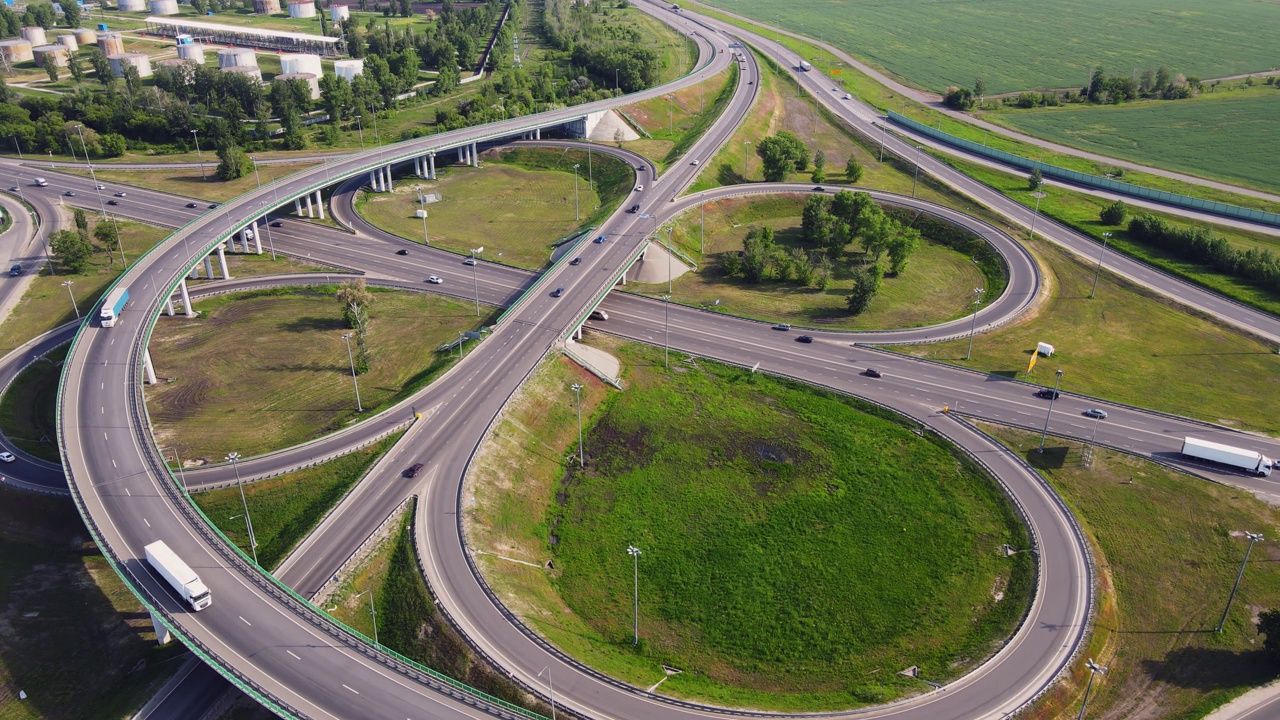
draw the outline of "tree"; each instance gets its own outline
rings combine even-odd
[[[45,65],[45,69],[50,81],[56,83],[59,79],[58,66],[50,59]]]
[[[127,149],[127,143],[124,137],[117,133],[109,133],[102,136],[100,142],[100,148],[104,157],[119,157],[124,155]]]
[[[1122,201],[1118,201],[1103,208],[1100,212],[1100,220],[1103,224],[1113,226],[1123,225],[1126,219],[1128,210],[1126,204]]]
[[[742,269],[744,277],[748,282],[757,283],[765,278],[776,248],[772,227],[752,227],[744,238],[743,265]]]
[[[108,253],[108,257],[113,265],[114,259],[114,253],[119,246],[119,237],[114,223],[101,222],[94,228],[94,237]]]
[[[217,153],[220,161],[216,171],[216,176],[221,180],[227,181],[244,177],[252,173],[254,169],[253,161],[247,155],[242,148],[234,144],[227,144],[218,148]]]
[[[80,62],[79,58],[73,55],[69,60],[68,67],[74,82],[78,83],[82,82],[84,75],[83,67]]]
[[[764,138],[756,144],[757,155],[761,158],[763,175],[766,182],[781,182],[785,180],[790,169],[794,166],[788,145],[777,136]]]
[[[109,88],[113,86],[115,81],[115,77],[111,69],[110,63],[108,59],[101,49],[95,47],[90,50],[90,63],[100,83],[105,87]]]
[[[985,80],[981,77],[976,77],[974,83],[973,94],[977,96],[980,102],[985,96],[987,90]]]
[[[863,168],[852,155],[846,163],[845,172],[847,182],[854,184],[858,183],[861,179],[863,174]]]
[[[56,19],[56,12],[52,4],[48,2],[34,2],[27,5],[26,10],[22,16],[22,22],[28,26],[38,26],[48,30],[54,26]]]
[[[825,154],[822,150],[818,150],[814,154],[813,164],[814,168],[811,176],[811,180],[816,183],[821,183],[825,181]]]
[[[907,262],[912,254],[918,249],[921,237],[919,231],[913,228],[898,225],[898,232],[888,241],[887,250],[890,262],[890,272],[896,276],[906,269]]]
[[[65,268],[75,273],[82,273],[88,269],[90,258],[93,252],[93,246],[86,238],[82,238],[79,233],[69,230],[61,230],[52,234],[50,238],[50,248]]]
[[[1104,90],[1105,74],[1104,70],[1102,66],[1097,66],[1092,73],[1088,86],[1083,91],[1091,101],[1097,102],[1101,102]]]
[[[89,228],[87,216],[84,210],[76,208],[73,213],[75,225],[79,234],[83,237],[87,239],[89,231]]]
[[[851,314],[857,315],[866,310],[880,287],[882,281],[883,273],[878,264],[876,264],[855,276],[851,294],[846,297],[847,306]]]
[[[374,296],[367,288],[363,278],[358,278],[353,281],[344,281],[337,292],[336,297],[342,308],[344,319],[350,328],[359,330],[361,325],[361,318],[359,314],[359,309],[367,310],[374,300]]]
[[[1030,190],[1034,191],[1039,189],[1043,184],[1043,177],[1039,167],[1033,169],[1028,178],[1028,186]]]
[[[1280,656],[1280,610],[1271,609],[1260,613],[1257,625],[1258,632],[1265,636],[1262,650],[1274,656]]]
[[[81,18],[81,9],[75,0],[67,0],[61,4],[67,28],[75,28],[79,27]]]
[[[951,86],[946,91],[943,97],[943,103],[952,109],[964,111],[971,109],[975,103],[973,93],[967,88]]]

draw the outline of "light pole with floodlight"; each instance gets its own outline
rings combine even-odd
[[[1084,716],[1092,684],[1095,676],[1097,672],[1107,673],[1108,667],[1097,665],[1091,657],[1087,662],[1086,666],[1090,671],[1090,678],[1086,687],[1086,691],[1077,720],[1081,720]]]
[[[634,586],[633,621],[634,637],[633,646],[638,646],[638,558],[641,554],[641,550],[633,546],[628,546],[627,553],[633,557],[633,580]]]
[[[1253,546],[1256,542],[1264,540],[1263,535],[1257,533],[1247,532],[1245,534],[1249,541],[1244,558],[1241,565],[1236,579],[1229,597],[1228,602],[1215,632],[1221,632],[1224,626],[1226,618],[1240,583]]]
[[[578,177],[578,170],[581,164],[573,164],[574,176],[575,204],[575,221],[580,221],[579,204]]]
[[[580,393],[584,386],[580,384],[571,384],[571,390],[575,392],[577,403],[577,413],[579,440],[579,451],[580,467],[585,467],[583,436],[581,414],[581,397]]]
[[[913,179],[913,184],[912,197],[915,199],[918,180],[920,154],[924,146],[917,145],[916,148],[917,152],[915,160],[915,167]]]
[[[75,312],[77,320],[81,320],[81,315],[79,312],[71,287],[74,283],[73,281],[69,280],[61,283],[62,286],[67,288],[71,301],[71,303]]]
[[[238,472],[238,463],[240,456],[238,452],[231,452],[226,456],[226,460],[232,464],[240,494],[242,501],[242,506],[254,564],[258,566],[258,559],[256,553],[256,541],[247,505],[247,501],[243,489],[243,484]]]
[[[664,303],[664,366],[669,370],[669,308],[671,296],[669,293],[661,297]]]
[[[970,361],[974,336],[976,328],[976,316],[981,302],[981,298],[984,288],[974,288],[975,298],[973,305],[974,307],[971,324],[971,329],[965,361]]]
[[[1035,208],[1033,215],[1033,220],[1030,232],[1030,240],[1034,240],[1034,236],[1036,224],[1038,217],[1038,211],[1040,200],[1047,196],[1048,194],[1038,191],[1031,194],[1036,198]]]
[[[1105,253],[1108,240],[1113,234],[1109,232],[1102,233],[1103,239],[1103,243],[1095,273],[1089,299],[1094,299],[1096,293],[1096,289]]]
[[[348,352],[350,365],[353,381],[353,385],[357,402],[357,412],[363,412],[363,410],[359,394],[357,376],[350,344],[350,339],[353,333],[347,333],[342,336],[346,345]]]
[[[476,316],[480,317],[480,307],[478,297],[478,280],[476,256],[484,251],[484,247],[482,246],[471,250],[473,276],[473,281],[475,296],[475,304]]]
[[[202,174],[202,179],[207,181],[207,177],[198,140],[198,129],[193,129],[190,131],[193,135],[193,140],[196,146],[198,156],[198,160]]]
[[[1054,404],[1059,394],[1060,381],[1064,371],[1060,369],[1055,371],[1056,376],[1055,385],[1050,398],[1050,402],[1037,453],[1043,453],[1044,447],[1045,439],[1050,421]]]
[[[365,595],[369,595],[369,602],[371,618],[373,629],[373,637],[375,645],[379,645],[376,621],[376,611],[374,607],[374,603],[373,590],[371,589],[358,594],[352,599],[357,599]]]
[[[540,678],[544,672],[546,673],[550,697],[551,713],[551,720],[556,720],[556,715],[554,691],[551,675],[550,666],[548,665],[541,670],[538,674]]]

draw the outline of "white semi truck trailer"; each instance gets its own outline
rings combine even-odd
[[[144,548],[149,563],[196,612],[211,605],[211,593],[193,570],[162,541],[155,541]]]
[[[1186,437],[1181,451],[1183,455],[1226,465],[1262,476],[1269,476],[1272,469],[1272,460],[1258,452],[1194,438]]]

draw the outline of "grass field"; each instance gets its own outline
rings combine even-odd
[[[732,96],[737,79],[737,67],[734,63],[728,70],[701,82],[660,97],[652,98],[620,109],[632,123],[639,125],[649,136],[625,143],[624,147],[644,155],[662,169],[678,159],[705,131],[723,111],[724,107]]]
[[[1154,101],[1102,107],[1077,107],[987,114],[987,118],[1026,133],[1101,154],[1280,192],[1280,172],[1259,149],[1274,141],[1275,118],[1280,117],[1280,91],[1271,86],[1258,86],[1251,91],[1203,93],[1193,101],[1166,102]]]
[[[177,666],[186,649],[178,642],[162,648],[157,646],[147,613],[92,544],[71,500],[0,488],[0,688],[0,718],[7,720],[37,720],[47,718],[83,718],[89,720],[111,720],[132,716]],[[19,690],[27,692],[27,700],[18,699]]]
[[[18,375],[0,400],[0,430],[9,441],[31,455],[56,463],[60,463],[60,454],[57,445],[55,407],[63,360],[68,348],[64,346],[53,351],[46,357],[35,361]]]
[[[950,84],[971,87],[976,77],[983,76],[991,94],[1037,87],[1081,87],[1097,63],[1114,72],[1164,65],[1172,71],[1205,78],[1269,69],[1276,63],[1272,50],[1280,41],[1280,10],[1270,4],[1238,0],[1223,0],[1209,4],[1191,0],[1134,0],[1123,7],[1121,23],[1115,6],[1105,0],[1064,0],[1045,12],[1027,13],[1025,4],[1012,0],[995,0],[978,5],[916,1],[885,3],[847,3],[796,4],[775,0],[710,0],[709,4],[836,45],[919,86],[939,92]]]
[[[397,442],[403,433],[397,433],[368,447],[316,466],[244,485],[244,493],[258,546],[257,553],[260,565],[269,570],[278,565],[297,543],[306,537],[330,509],[334,507],[378,459]],[[239,488],[233,487],[192,494],[191,498],[212,523],[247,554],[251,556],[243,514],[243,508]]]
[[[1258,611],[1280,606],[1280,548],[1267,541],[1256,546],[1222,634],[1214,633],[1245,550],[1244,531],[1266,533],[1268,541],[1280,525],[1280,511],[1242,491],[1193,478],[1141,459],[1107,450],[1096,450],[1091,465],[1083,464],[1080,444],[1051,439],[1044,454],[1037,453],[1038,434],[988,426],[984,427],[1039,469],[1077,515],[1093,543],[1101,576],[1099,617],[1087,654],[1111,668],[1107,676],[1099,676],[1089,700],[1089,717],[1156,720],[1200,718],[1216,705],[1275,678],[1275,662],[1264,654],[1254,625]],[[1087,676],[1081,661],[1062,684],[1025,717],[1035,720],[1075,718]]]
[[[739,278],[725,277],[719,267],[724,253],[741,251],[743,239],[751,226],[769,226],[775,230],[775,241],[784,247],[806,247],[799,231],[805,196],[788,196],[766,200],[728,199],[709,204],[706,209],[707,239],[699,271],[683,275],[674,281],[672,300],[681,304],[712,306],[727,313],[769,321],[842,329],[882,329],[933,324],[965,314],[972,297],[971,288],[984,286],[984,276],[967,256],[939,244],[924,241],[901,276],[887,278],[868,311],[856,316],[849,315],[845,299],[853,285],[853,270],[863,265],[861,253],[849,251],[836,265],[829,288],[801,287],[796,283],[765,282],[753,285]],[[682,214],[677,223],[677,244],[697,259],[701,216],[696,210]],[[631,284],[627,290],[654,296],[665,294],[668,286]]]
[[[454,361],[436,348],[457,338],[460,330],[474,330],[487,318],[476,318],[470,303],[435,295],[374,290],[369,335],[371,370],[359,377],[360,394],[365,413],[356,414],[346,345],[340,336],[347,331],[332,286],[230,294],[198,302],[199,318],[161,318],[149,344],[161,383],[147,389],[147,399],[158,439],[166,446],[175,445],[185,460],[217,460],[233,450],[247,457],[313,439],[402,399],[444,372]]]
[[[204,178],[199,168],[150,169],[146,170],[108,170],[96,165],[94,173],[99,181],[105,184],[116,183],[135,186],[213,202],[224,202],[256,188],[259,180],[253,174],[231,181],[216,180],[215,173],[218,162],[216,154],[205,152],[204,159],[206,165]],[[263,164],[258,166],[258,174],[263,184],[314,167],[315,164],[302,163],[298,164]],[[72,173],[88,177],[88,170],[68,170]],[[175,199],[175,203],[184,204]]]
[[[562,476],[529,477],[513,489],[513,474],[495,479],[517,498],[498,501],[478,489],[472,523],[498,531],[490,538],[504,555],[555,562],[549,574],[523,567],[518,572],[541,577],[558,591],[574,618],[549,620],[554,604],[531,621],[552,639],[568,651],[611,674],[646,687],[661,678],[660,662],[686,671],[665,681],[662,693],[737,706],[792,710],[830,709],[886,701],[924,688],[894,673],[913,664],[930,680],[954,677],[988,654],[1025,610],[1031,566],[994,550],[1025,537],[995,485],[893,417],[869,414],[852,400],[705,362],[668,375],[655,349],[629,344],[611,350],[623,360],[628,389],[590,408],[586,471],[569,462]],[[535,438],[566,438],[572,440],[572,396],[561,382],[539,378],[513,418]],[[631,648],[631,561],[620,548],[639,546],[641,646]],[[566,447],[537,445],[537,454],[557,459],[545,467],[559,471]],[[523,597],[523,603],[537,603],[546,586]],[[553,376],[570,370],[552,360]]]
[[[1062,386],[1065,390],[1271,434],[1280,431],[1276,413],[1255,398],[1270,396],[1280,385],[1280,359],[1275,347],[1244,336],[1106,272],[1101,273],[1095,300],[1088,300],[1095,267],[1039,239],[1030,246],[1039,259],[1050,295],[1044,305],[1020,320],[975,339],[971,363],[962,362],[968,348],[965,340],[897,348],[906,353],[1004,375],[1022,377],[1031,351],[1040,340],[1055,345],[1054,357],[1037,364],[1035,382],[1052,382],[1054,369],[1063,368]]]
[[[436,182],[406,178],[400,181],[393,193],[361,193],[356,208],[370,223],[417,243],[423,240],[423,220],[415,217],[418,189],[439,194],[441,201],[427,205],[426,233],[431,245],[465,254],[474,247],[483,247],[485,259],[534,270],[546,266],[554,243],[616,208],[617,200],[629,190],[632,173],[621,162],[601,153],[571,152],[522,149],[508,153],[484,155],[480,168],[452,167],[440,171]],[[577,186],[579,220],[575,220],[574,164],[580,164]],[[598,191],[591,190],[590,178],[596,178]]]

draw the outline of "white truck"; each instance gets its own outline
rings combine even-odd
[[[162,541],[158,540],[146,546],[145,551],[148,562],[179,594],[191,607],[194,611],[199,611],[211,605],[211,593],[195,572]]]
[[[812,66],[809,62],[802,60],[799,61],[798,69],[803,72],[807,72],[811,70]]]
[[[1223,464],[1265,477],[1271,474],[1273,463],[1271,459],[1255,451],[1230,446],[1209,441],[1186,437],[1181,450],[1183,455],[1193,458]]]

